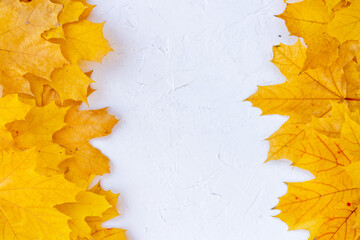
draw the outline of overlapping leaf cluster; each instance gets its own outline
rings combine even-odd
[[[80,240],[93,239],[125,239],[124,230],[102,228],[102,223],[117,216],[117,195],[102,189],[99,183],[93,187],[88,187],[95,175],[101,175],[109,172],[109,159],[91,145],[88,140],[108,135],[118,120],[104,109],[94,110],[79,110],[80,105],[87,102],[87,96],[93,91],[89,86],[91,73],[84,73],[78,65],[84,61],[100,61],[111,49],[108,43],[103,37],[102,30],[103,24],[92,23],[86,19],[94,7],[83,0],[0,0],[0,83],[2,87],[2,98],[0,98],[0,239],[76,239]]]
[[[284,83],[271,86],[260,86],[255,94],[247,99],[262,110],[263,114],[277,114],[289,116],[289,120],[269,138],[270,148],[267,160],[288,159],[292,161],[293,165],[311,171],[315,177],[312,181],[297,183],[288,183],[288,193],[281,198],[277,207],[281,212],[278,217],[288,224],[290,230],[301,229],[310,230],[310,240],[331,240],[360,239],[360,65],[360,0],[305,0],[301,2],[288,4],[283,14],[277,16],[284,19],[291,34],[303,38],[304,45],[300,40],[294,45],[281,44],[273,48],[274,56],[272,61],[286,78]]]

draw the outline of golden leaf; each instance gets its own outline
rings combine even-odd
[[[72,231],[70,237],[72,239],[79,239],[84,238],[91,239],[92,232],[90,227],[85,220],[85,218],[90,217],[101,217],[102,215],[110,206],[105,197],[88,191],[83,191],[78,193],[76,197],[76,202],[61,204],[56,207],[59,211],[72,218],[69,221],[69,225]]]
[[[274,55],[273,62],[288,79],[285,83],[272,86],[260,86],[257,92],[246,100],[253,102],[254,106],[261,108],[264,114],[277,114],[290,116],[294,116],[303,121],[310,121],[311,116],[322,117],[326,115],[331,109],[331,101],[335,101],[339,103],[347,102],[351,109],[357,109],[360,105],[360,99],[357,95],[357,89],[359,89],[359,83],[358,79],[346,78],[344,74],[343,66],[347,65],[342,62],[343,58],[339,58],[330,68],[320,68],[302,71],[306,53],[305,47],[299,41],[294,45],[290,46],[282,45],[274,47]]]
[[[91,175],[95,174],[100,175],[109,172],[108,158],[95,148],[94,148],[87,142],[91,139],[105,136],[110,134],[113,127],[118,121],[115,117],[107,113],[107,109],[79,111],[77,106],[69,109],[68,113],[66,115],[65,120],[66,126],[54,134],[53,138],[55,142],[66,148],[67,152],[71,157],[61,164],[61,167],[65,172],[68,179],[74,182],[78,182],[83,181],[87,183]]]
[[[64,119],[68,108],[61,108],[56,105],[53,102],[48,105],[43,107],[33,107],[26,116],[24,120],[19,120],[7,125],[9,129],[12,133],[15,142],[19,147],[26,148],[30,148],[35,146],[43,142],[52,142],[52,135],[58,130],[62,128],[65,124]]]
[[[112,228],[113,229],[107,229],[102,227],[101,224],[106,221],[111,219],[119,215],[116,207],[118,196],[118,194],[115,194],[110,191],[104,191],[101,187],[99,183],[93,187],[90,191],[102,196],[105,196],[106,199],[111,206],[104,212],[103,211],[102,217],[87,217],[86,220],[91,228],[92,230],[92,238],[95,240],[125,240],[125,230]]]
[[[307,0],[288,5],[284,13],[279,16],[284,19],[291,34],[303,38],[305,45],[299,41],[290,47],[283,44],[274,47],[274,57],[272,61],[286,78],[285,82],[277,85],[260,87],[256,93],[247,99],[262,110],[263,114],[278,114],[291,117],[284,125],[268,139],[270,143],[268,160],[286,158],[292,161],[293,165],[308,170],[316,177],[312,181],[288,184],[288,193],[281,198],[277,208],[282,212],[277,216],[289,225],[290,230],[301,229],[310,230],[310,240],[333,240],[360,239],[360,219],[359,215],[360,197],[360,117],[359,113],[360,91],[359,45],[360,29],[358,13],[360,9],[360,1],[334,0]]]
[[[0,213],[0,224],[2,231],[2,239],[39,239],[43,240],[48,239],[66,239],[70,232],[70,228],[67,225],[68,218],[55,209],[54,206],[60,204],[68,202],[75,201],[75,196],[80,190],[79,188],[65,180],[62,175],[54,175],[50,177],[41,176],[34,171],[36,163],[34,160],[34,151],[27,151],[16,153],[9,153],[2,151],[0,158],[0,164],[2,171],[0,171]]]
[[[0,81],[7,93],[20,92],[31,94],[27,81],[22,76],[29,73],[48,79],[49,79],[52,71],[66,63],[66,59],[62,56],[59,45],[51,43],[41,37],[41,33],[57,24],[57,15],[61,8],[59,5],[52,3],[48,0],[35,0],[28,3],[24,3],[19,1],[5,0],[0,2],[0,31],[2,36],[0,40],[1,51],[0,52],[0,71],[1,69]]]
[[[65,65],[63,68],[54,70],[51,76],[51,80],[50,85],[52,87],[59,93],[60,97],[63,101],[67,99],[72,99],[76,101],[83,101],[87,104],[87,91],[89,86],[93,81],[84,73],[81,70],[77,65]]]
[[[93,23],[86,20],[81,21],[67,24],[63,26],[64,34],[66,40],[61,45],[62,50],[65,57],[72,63],[76,63],[80,60],[85,60],[92,61],[101,62],[101,60],[108,52],[112,50],[107,40],[103,38],[102,30],[104,23]]]
[[[90,78],[91,72],[85,74],[78,65],[83,60],[100,61],[111,49],[102,32],[103,25],[90,22],[86,20],[94,6],[83,0],[4,0],[0,2],[0,30],[2,37],[0,41],[0,82],[3,96],[0,100],[0,202],[0,239],[37,239],[41,240],[50,239],[125,239],[124,230],[102,228],[101,223],[112,217],[117,216],[115,195],[104,191],[99,186],[94,190],[88,191],[88,186],[91,180],[96,174],[100,175],[109,172],[109,159],[89,143],[90,139],[108,135],[118,120],[109,114],[106,109],[83,111],[78,110],[82,102],[87,103],[87,97],[94,91],[89,85],[93,82]]]
[[[307,56],[304,65],[303,69],[305,70],[309,68],[313,69],[319,67],[329,67],[338,57],[338,49],[340,44],[338,40],[329,36],[328,34],[324,33],[318,36],[310,41],[307,45]]]
[[[354,239],[357,231],[352,227],[355,223],[358,212],[357,206],[360,196],[360,189],[352,186],[352,180],[344,170],[335,175],[327,175],[325,174],[319,175],[313,180],[301,183],[288,183],[288,191],[286,195],[280,198],[280,201],[277,207],[281,212],[277,217],[287,223],[290,230],[303,229],[309,230],[310,234],[310,239]]]
[[[358,17],[358,13],[360,9],[360,2],[356,1],[352,1],[350,6],[341,10],[336,12],[335,16],[329,24],[327,32],[329,33],[329,35],[334,37],[342,43],[348,40],[360,40],[360,20]]]
[[[82,15],[87,8],[81,1],[67,0],[52,0],[52,2],[57,3],[63,5],[63,9],[61,11],[58,16],[59,23],[62,24],[73,22],[75,22],[79,20],[81,15]]]
[[[283,14],[277,16],[284,19],[287,26],[291,34],[297,36],[302,37],[307,40],[317,36],[319,34],[325,32],[327,23],[331,20],[328,12],[328,8],[323,0],[305,0],[298,3],[288,4]],[[303,13],[300,16],[299,12]]]

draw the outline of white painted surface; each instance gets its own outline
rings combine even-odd
[[[286,193],[286,186],[281,182],[310,179],[310,174],[290,167],[287,160],[263,164],[269,145],[264,139],[273,133],[286,119],[278,116],[260,117],[260,110],[251,107],[250,103],[242,101],[256,90],[256,85],[278,83],[284,80],[280,73],[269,61],[272,57],[272,45],[295,42],[291,39],[283,21],[272,16],[283,12],[285,5],[281,0],[93,0],[98,6],[91,18],[96,21],[106,20],[105,33],[115,51],[105,58],[102,65],[94,64],[95,71],[93,75],[98,91],[91,96],[89,101],[92,108],[110,106],[110,111],[121,118],[121,122],[110,137],[92,142],[112,159],[112,174],[103,178],[102,184],[106,189],[110,188],[120,193],[119,206],[122,215],[108,224],[128,229],[129,240],[283,240],[306,240],[309,234],[304,231],[288,232],[286,224],[272,217],[279,212],[270,210],[278,201],[278,197]]]

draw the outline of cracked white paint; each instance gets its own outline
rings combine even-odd
[[[269,145],[264,139],[276,130],[286,119],[278,116],[259,117],[260,110],[250,107],[250,103],[242,101],[256,90],[256,84],[274,84],[284,80],[279,71],[269,61],[272,56],[272,46],[281,43],[294,43],[295,38],[289,36],[283,21],[272,16],[283,12],[285,5],[281,0],[92,0],[98,5],[91,18],[96,21],[106,21],[105,34],[115,51],[105,58],[102,65],[92,64],[95,69],[93,76],[97,82],[94,86],[99,90],[88,99],[92,108],[111,106],[110,111],[122,119],[110,137],[92,142],[112,159],[112,174],[103,178],[103,186],[121,193],[118,206],[123,215],[107,224],[128,229],[128,240],[269,240],[306,240],[309,234],[304,231],[287,232],[287,226],[279,220],[270,216],[279,213],[270,209],[278,203],[277,198],[286,193],[286,186],[281,182],[310,179],[310,174],[290,167],[288,161],[280,161],[263,164]]]

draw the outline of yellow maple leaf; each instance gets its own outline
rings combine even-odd
[[[0,125],[3,126],[7,123],[17,120],[22,120],[20,119],[26,118],[25,117],[31,108],[31,106],[20,101],[17,94],[13,94],[12,95],[8,95],[4,97],[0,98]]]
[[[87,102],[86,97],[87,88],[92,81],[82,72],[78,66],[79,60],[83,60],[100,61],[111,49],[106,39],[103,38],[102,32],[103,24],[98,24],[90,22],[86,20],[94,6],[90,5],[86,1],[62,0],[38,0],[26,3],[8,4],[19,11],[27,6],[30,13],[37,17],[36,13],[43,13],[47,10],[48,19],[46,18],[41,22],[35,22],[37,28],[34,30],[30,21],[24,21],[25,27],[20,26],[9,30],[3,30],[11,37],[18,37],[18,40],[4,38],[3,44],[0,40],[0,46],[4,45],[3,49],[7,49],[9,42],[14,43],[15,48],[24,48],[12,51],[10,55],[1,58],[0,64],[4,66],[11,65],[7,71],[1,71],[0,82],[3,86],[5,94],[14,93],[25,93],[30,95],[34,94],[36,99],[39,95],[37,90],[44,87],[40,85],[51,85],[60,95],[62,100],[70,99]],[[13,27],[15,21],[20,21],[15,15],[10,17],[9,28]],[[13,59],[17,60],[23,69],[18,69],[13,67],[14,63]],[[37,89],[34,90],[34,78],[43,79],[37,82]],[[27,34],[22,34],[25,30],[32,33],[31,35]],[[66,58],[73,64],[69,65],[65,59]],[[28,80],[33,84],[30,89]],[[17,34],[19,28],[24,30]],[[31,80],[26,79],[32,74]],[[25,19],[26,14],[20,16]],[[46,10],[40,10],[41,6]],[[6,12],[11,10],[4,8]],[[47,23],[46,28],[42,24]],[[53,80],[47,83],[46,80]],[[9,0],[8,2],[18,2]],[[54,8],[50,9],[49,5]],[[16,31],[15,35],[12,31]]]
[[[63,9],[61,11],[58,16],[59,23],[62,24],[73,22],[75,22],[79,20],[81,15],[82,15],[87,8],[87,7],[84,3],[80,1],[66,0],[52,0],[52,2],[57,3],[63,5]]]
[[[325,32],[327,24],[330,20],[330,17],[328,12],[328,8],[323,0],[305,0],[300,2],[291,4],[287,4],[285,11],[281,15],[277,16],[284,19],[287,26],[291,34],[297,36],[302,37],[307,40],[315,37],[319,34]],[[301,15],[298,13],[301,12]]]
[[[331,10],[337,5],[342,2],[346,2],[343,0],[326,0],[326,5],[329,9],[330,10]]]
[[[92,80],[83,73],[77,65],[80,60],[84,60],[101,62],[101,60],[108,52],[112,50],[106,39],[104,39],[102,31],[103,27],[103,23],[99,24],[90,22],[86,20],[81,20],[81,21],[69,23],[57,28],[52,29],[44,33],[43,36],[47,39],[58,39],[58,42],[61,46],[62,51],[64,55],[72,64],[63,66],[61,69],[57,69],[53,72],[50,85],[58,92],[63,100],[68,99],[72,99],[76,101],[80,100],[86,102],[87,89]]]
[[[0,29],[2,36],[0,40],[0,81],[4,97],[0,99],[0,183],[0,213],[0,239],[125,239],[124,230],[102,228],[101,224],[109,216],[117,216],[115,195],[87,190],[90,181],[94,175],[109,172],[108,158],[87,142],[93,138],[109,135],[117,120],[104,109],[87,111],[77,110],[83,101],[87,104],[87,96],[94,91],[89,85],[93,82],[90,78],[91,72],[85,74],[77,65],[83,60],[100,61],[111,49],[107,41],[102,34],[103,25],[90,22],[86,20],[94,6],[89,4],[84,0],[2,0],[0,4]],[[88,222],[88,218],[100,219],[95,226]]]
[[[272,61],[288,79],[285,83],[272,86],[260,86],[257,92],[246,100],[253,102],[254,106],[261,108],[264,114],[277,114],[290,116],[294,116],[305,121],[310,121],[311,116],[322,117],[326,115],[331,109],[331,101],[336,101],[339,103],[346,102],[352,110],[360,107],[360,98],[356,95],[360,85],[359,81],[351,78],[346,78],[343,67],[350,62],[342,62],[349,59],[349,57],[344,58],[340,57],[330,68],[319,68],[302,71],[306,56],[306,48],[298,41],[295,45],[287,46],[282,44],[279,46],[274,47],[274,57]],[[356,69],[349,69],[349,71],[357,71]]]
[[[360,21],[358,17],[358,13],[360,9],[360,2],[356,1],[352,1],[350,6],[341,10],[336,12],[335,16],[329,24],[327,32],[332,36],[339,40],[342,43],[348,40],[360,40]]]
[[[7,125],[9,130],[11,131],[14,138],[15,143],[21,148],[31,148],[41,143],[46,142],[52,142],[52,137],[55,132],[59,130],[66,125],[64,121],[65,116],[68,108],[63,108],[59,107],[53,102],[46,106],[40,107],[35,106],[29,111],[24,120],[15,121]]]
[[[357,206],[360,196],[360,188],[353,187],[351,177],[344,170],[335,175],[331,175],[323,174],[318,176],[313,180],[301,183],[288,183],[288,191],[286,195],[280,198],[280,201],[277,207],[281,212],[277,217],[287,223],[290,230],[303,229],[309,230],[310,234],[310,239],[355,239],[356,230],[352,227],[355,223],[358,210]]]
[[[319,133],[321,135],[332,138],[340,138],[341,129],[345,121],[345,116],[349,116],[350,119],[360,122],[360,115],[356,113],[351,112],[345,103],[339,104],[335,102],[331,102],[331,111],[325,116],[327,117],[317,118],[313,117],[311,122],[302,122],[293,117],[283,124],[279,130],[266,139],[270,144],[267,161],[282,159],[295,159],[300,156],[291,146],[296,142],[300,142],[306,139],[311,134]]]
[[[89,178],[94,174],[100,175],[109,172],[108,158],[102,154],[99,150],[91,146],[88,142],[91,139],[105,136],[111,133],[112,128],[118,121],[115,117],[107,113],[107,109],[79,111],[77,106],[69,109],[68,113],[66,115],[65,120],[66,126],[54,134],[53,138],[55,142],[66,148],[67,152],[71,157],[62,163],[61,167],[65,172],[68,179],[74,182],[79,182],[81,181],[87,183]]]
[[[85,60],[92,61],[101,62],[101,60],[108,52],[112,50],[107,40],[103,36],[102,30],[104,23],[93,23],[86,20],[81,21],[67,24],[63,26],[65,40],[61,44],[61,48],[64,55],[70,62],[75,63],[79,60]]]
[[[82,71],[77,65],[67,65],[62,68],[54,70],[51,76],[51,82],[48,84],[53,87],[59,94],[62,101],[68,99],[72,99],[76,101],[83,101],[87,104],[87,91],[88,87],[93,81],[84,73]]]
[[[69,157],[71,157],[62,162],[59,166],[65,174],[66,178],[71,181],[76,183],[84,187],[88,185],[88,181],[92,175],[102,175],[110,172],[109,160],[106,156],[101,153],[101,151],[93,147],[92,147],[90,143],[75,143],[70,145],[64,146]]]
[[[352,113],[343,105],[335,106],[331,117],[327,118],[314,119],[310,124],[304,125],[298,130],[299,134],[296,139],[283,144],[282,157],[286,157],[292,161],[293,165],[310,171],[316,176],[325,172],[329,175],[335,175],[345,167],[356,162],[360,157],[360,127],[359,123],[360,117],[358,113]],[[280,139],[279,144],[288,139],[286,134],[282,140],[281,131],[277,137]],[[290,129],[289,137],[291,135],[293,128]],[[326,131],[322,130],[327,127]]]
[[[69,157],[66,153],[66,149],[62,147],[55,143],[49,142],[42,142],[38,144],[37,144],[35,148],[37,165],[36,171],[44,175],[53,175],[59,172],[59,165],[63,162]]]
[[[270,148],[268,153],[268,157],[266,161],[282,159],[283,158],[292,159],[293,154],[293,150],[288,147],[296,141],[302,140],[304,138],[305,132],[304,133],[307,123],[307,122],[302,121],[295,118],[292,118],[282,125],[282,127],[268,138],[265,140],[268,140],[270,144]]]
[[[101,217],[97,216],[90,216],[86,218],[87,223],[88,223],[92,230],[92,238],[95,240],[125,240],[125,230],[121,229],[114,228],[108,229],[102,227],[102,223],[111,219],[119,215],[116,205],[119,194],[115,194],[110,191],[106,191],[102,189],[100,183],[96,184],[90,191],[94,193],[105,197],[107,201],[111,206],[105,211],[103,213]],[[86,239],[81,239],[84,240]]]
[[[315,38],[308,42],[307,47],[307,56],[304,65],[303,69],[305,70],[309,68],[325,67],[329,67],[338,57],[339,41],[335,38],[330,37],[328,34],[324,33]]]
[[[33,151],[16,152],[10,153],[2,151],[0,157],[0,166],[3,171],[0,171],[0,212],[1,239],[39,239],[43,240],[48,239],[66,239],[70,233],[70,229],[67,225],[68,218],[53,207],[56,205],[68,202],[75,201],[75,196],[81,189],[66,181],[62,175],[54,175],[50,177],[41,176],[34,171],[36,163]]]
[[[13,147],[13,140],[11,136],[11,133],[5,128],[5,124],[13,121],[23,119],[29,110],[30,110],[31,106],[24,103],[20,101],[17,95],[13,94],[12,95],[8,95],[2,98],[0,98],[0,149],[9,149]]]
[[[51,43],[41,37],[41,33],[57,24],[57,15],[61,9],[60,5],[52,3],[48,0],[35,0],[28,3],[10,0],[5,0],[0,2],[0,31],[2,36],[0,40],[1,51],[0,52],[0,84],[2,84],[6,93],[24,93],[31,94],[27,81],[22,76],[29,73],[48,79],[49,79],[54,68],[60,67],[67,62],[61,53],[59,45]]]
[[[86,238],[90,240],[92,232],[90,227],[84,218],[91,217],[101,217],[103,213],[110,207],[110,205],[105,198],[105,196],[98,195],[89,191],[83,191],[78,193],[76,197],[76,202],[61,204],[56,207],[59,211],[72,218],[69,221],[69,225],[72,230],[70,237],[72,239],[77,239]]]
[[[339,171],[339,167],[343,167],[350,164],[353,160],[353,156],[350,156],[345,150],[343,144],[341,144],[341,140],[335,140],[315,132],[308,133],[306,140],[296,142],[292,144],[289,148],[294,152],[292,160],[293,160],[293,165],[310,171],[316,176],[326,171],[328,175],[337,175]]]
[[[332,102],[332,108],[330,113],[329,111],[329,115],[328,117],[318,118],[313,118],[308,127],[323,135],[333,138],[339,138],[341,133],[341,130],[345,121],[345,116],[349,116],[352,119],[359,121],[359,117],[360,117],[357,113],[353,112],[351,112],[345,103],[339,104],[335,103],[337,102]]]
[[[284,83],[271,86],[261,86],[256,93],[247,99],[262,110],[262,114],[278,114],[291,117],[284,125],[268,139],[270,148],[267,160],[286,158],[292,161],[293,165],[308,170],[316,177],[312,181],[300,183],[288,183],[288,194],[280,198],[277,208],[282,211],[278,217],[288,224],[290,230],[299,229],[310,230],[310,239],[333,240],[360,239],[360,219],[359,215],[360,197],[360,117],[358,109],[360,108],[360,81],[359,54],[360,27],[358,13],[360,9],[360,1],[336,0],[306,0],[296,3],[288,4],[284,13],[278,16],[284,20],[291,34],[303,38],[305,45],[299,41],[291,47],[283,44],[274,47],[274,57],[272,61],[286,78]]]

